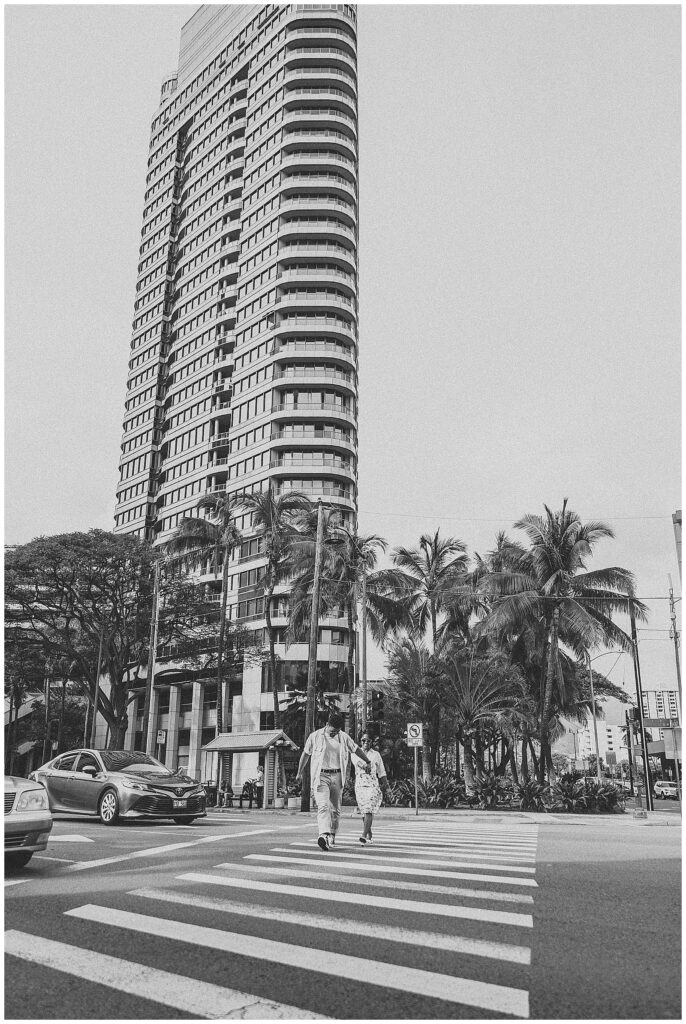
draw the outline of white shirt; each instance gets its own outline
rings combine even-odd
[[[324,760],[326,744],[325,733],[327,728],[322,728],[311,733],[305,744],[304,753],[311,756],[311,787],[316,790],[318,785],[322,768],[325,767]],[[357,748],[357,744],[348,734],[341,730],[336,738],[338,743],[338,764],[333,766],[340,768],[343,787],[345,784],[351,755]]]
[[[363,771],[366,766],[364,761],[356,755],[353,755],[353,762],[356,768],[360,768],[359,779],[362,784],[367,784],[372,783],[375,778],[381,779],[386,777],[386,771],[380,754],[372,748],[365,752],[371,764],[371,773],[368,774]]]

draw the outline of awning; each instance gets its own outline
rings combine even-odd
[[[300,748],[281,730],[266,730],[266,731],[247,733],[223,733],[217,736],[209,743],[201,748],[205,751],[219,751],[233,753],[251,752],[262,751],[276,744],[285,747],[295,750]]]

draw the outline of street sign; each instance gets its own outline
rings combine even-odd
[[[608,766],[615,766],[617,762],[616,753],[612,751],[607,751],[605,759]]]
[[[644,718],[644,726],[647,728],[671,729],[680,727],[678,718],[669,718],[659,717],[657,718]]]
[[[166,744],[166,730],[157,730],[157,744]]]
[[[419,723],[407,723],[407,743],[409,747],[421,747],[423,740],[423,726],[421,722]]]

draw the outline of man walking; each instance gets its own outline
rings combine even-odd
[[[303,772],[310,758],[312,759],[311,776],[311,787],[316,799],[319,837],[317,843],[324,852],[334,847],[340,816],[341,800],[352,752],[366,764],[365,772],[371,772],[371,762],[365,753],[348,734],[342,731],[343,716],[332,711],[324,728],[312,732],[308,738],[301,756],[295,781],[301,781]]]

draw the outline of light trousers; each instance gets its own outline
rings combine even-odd
[[[340,772],[329,774],[321,772],[315,794],[319,835],[337,832],[340,816],[342,792],[342,776]]]

